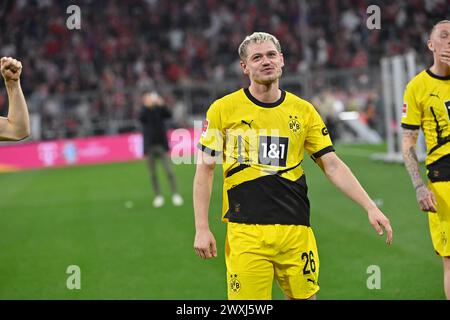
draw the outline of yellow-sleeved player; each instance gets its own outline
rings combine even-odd
[[[279,88],[279,80],[284,62],[279,41],[270,34],[258,32],[247,37],[239,47],[242,71],[251,78],[249,88],[239,90],[215,101],[208,111],[199,146],[201,150],[194,180],[194,204],[196,231],[194,246],[196,253],[203,258],[211,258],[217,256],[216,243],[208,225],[208,210],[213,179],[213,171],[217,161],[222,161],[224,178],[223,193],[223,220],[227,222],[226,256],[228,299],[272,299],[272,280],[276,279],[286,296],[291,299],[314,299],[318,290],[319,260],[316,243],[309,219],[310,211],[305,174],[301,166],[305,149],[324,171],[329,179],[348,196],[367,210],[369,220],[378,233],[382,234],[381,225],[388,232],[387,243],[392,242],[392,231],[389,221],[370,199],[346,165],[336,155],[326,127],[319,115],[312,105],[296,96]]]
[[[248,89],[241,89],[218,100],[211,106],[207,114],[208,125],[199,142],[199,148],[210,155],[217,155],[224,152],[223,170],[224,174],[223,203],[223,217],[225,221],[248,223],[250,219],[252,223],[271,224],[296,224],[309,225],[309,206],[304,200],[300,211],[298,205],[298,198],[292,198],[288,188],[296,188],[295,196],[300,196],[306,201],[306,183],[302,163],[305,149],[314,159],[334,150],[331,140],[324,123],[317,112],[311,104],[288,92],[281,90],[281,97],[274,103],[264,103],[255,99]],[[278,213],[273,207],[277,208],[283,205],[285,210]],[[264,198],[258,197],[263,192],[273,196]],[[222,147],[223,139],[226,135],[226,143]],[[253,208],[261,206],[257,213]],[[276,197],[285,193],[286,197]],[[255,193],[247,192],[254,189]]]
[[[416,193],[418,203],[423,211],[429,212],[429,226],[432,240],[436,253],[443,257],[444,269],[444,286],[447,299],[450,299],[450,149],[450,20],[445,20],[440,22],[433,27],[428,45],[434,56],[434,65],[420,73],[410,81],[405,90],[402,121],[403,133],[403,155],[406,167],[411,177]],[[427,150],[426,165],[429,182],[427,188],[420,175],[415,147],[417,142],[418,133],[421,127],[425,135]]]

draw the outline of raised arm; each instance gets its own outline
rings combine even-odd
[[[203,152],[199,152],[198,157],[198,162],[194,179],[193,190],[193,198],[195,218],[195,225],[196,231],[194,244],[194,248],[198,256],[204,259],[208,259],[217,256],[216,241],[209,227],[208,215],[214,175],[215,159]]]
[[[416,197],[420,207],[422,211],[431,212],[436,212],[436,207],[437,203],[435,198],[432,192],[428,188],[425,184],[420,174],[419,167],[419,163],[416,150],[416,145],[418,137],[419,130],[412,130],[403,128],[402,141],[402,153],[406,169],[411,177],[412,183],[416,191]]]
[[[379,235],[384,235],[381,226],[386,230],[387,234],[386,244],[392,244],[393,231],[388,218],[381,212],[362,187],[359,182],[348,167],[333,151],[322,156],[316,160],[318,164],[324,172],[327,177],[337,188],[367,211],[369,221]]]
[[[22,69],[22,65],[20,61],[10,58],[3,57],[0,61],[0,67],[7,91],[9,105],[7,117],[0,117],[0,140],[21,140],[29,136],[30,132],[29,118],[27,106],[20,84],[20,76]]]

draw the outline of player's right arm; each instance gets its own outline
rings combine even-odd
[[[411,177],[412,183],[416,191],[416,197],[420,207],[422,211],[429,212],[436,212],[436,207],[437,203],[435,198],[432,192],[428,188],[422,179],[419,168],[419,163],[416,150],[416,146],[418,138],[419,130],[415,130],[403,128],[402,139],[402,153],[406,169]]]
[[[410,176],[416,192],[416,197],[420,207],[424,211],[436,212],[437,203],[433,194],[428,188],[422,179],[419,168],[419,163],[416,150],[416,146],[418,138],[419,130],[421,126],[422,118],[422,103],[418,102],[416,96],[420,96],[421,85],[420,87],[413,79],[406,87],[404,95],[404,101],[402,119],[402,153],[405,166]]]
[[[7,91],[9,103],[8,117],[0,117],[0,140],[21,140],[29,136],[30,133],[29,118],[27,106],[20,84],[20,76],[22,68],[21,62],[11,58],[2,57],[0,61],[0,68],[5,84]]]
[[[198,146],[201,151],[198,152],[198,159],[193,188],[193,195],[196,235],[195,234],[194,248],[198,256],[204,259],[208,259],[217,256],[216,241],[209,227],[208,216],[209,207],[213,184],[214,170],[216,163],[217,156],[221,154],[223,150],[223,136],[219,102],[215,101],[210,107],[207,112]]]
[[[215,158],[204,152],[198,152],[198,161],[195,174],[193,188],[193,198],[195,218],[195,227],[196,231],[194,243],[194,248],[196,253],[200,258],[207,259],[218,256],[217,255],[216,241],[209,227],[208,214],[211,194],[212,190],[215,164],[216,166]]]

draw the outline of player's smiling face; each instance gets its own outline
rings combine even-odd
[[[245,61],[241,61],[241,67],[244,73],[249,76],[250,80],[257,83],[266,85],[272,83],[280,78],[282,73],[282,68],[284,65],[284,61],[282,53],[278,52],[275,44],[270,41],[267,41],[262,43],[250,43],[248,46],[246,51],[247,55]]]
[[[436,26],[428,42],[428,48],[436,54],[434,55],[438,57],[445,51],[450,51],[450,23],[441,23]]]

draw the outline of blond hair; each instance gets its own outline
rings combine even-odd
[[[450,20],[442,20],[438,22],[432,27],[432,29],[430,33],[430,38],[431,36],[435,30],[438,25],[445,23],[450,23]]]
[[[281,53],[281,47],[279,42],[277,38],[274,36],[268,33],[262,32],[254,32],[254,33],[246,37],[240,45],[238,49],[239,57],[240,55],[241,60],[245,60],[247,56],[247,48],[250,43],[255,43],[259,44],[267,41],[271,41],[275,46],[278,52]]]

